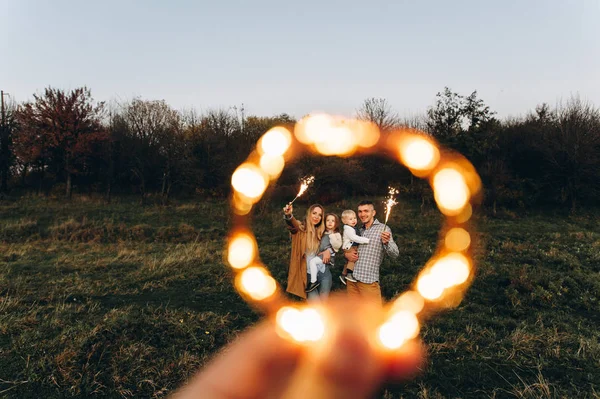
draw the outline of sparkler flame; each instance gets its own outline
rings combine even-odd
[[[388,194],[389,196],[384,203],[385,203],[385,216],[386,214],[384,228],[388,221],[390,213],[391,213],[391,208],[397,204],[397,202],[394,197],[395,195],[399,193],[399,190],[390,186],[388,188]]]
[[[301,186],[297,195],[290,203],[291,204],[299,197],[303,194],[314,181],[314,176],[309,176],[302,179],[302,181]]]

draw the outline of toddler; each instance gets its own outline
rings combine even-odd
[[[343,234],[343,242],[342,249],[345,251],[350,251],[357,252],[357,246],[360,244],[368,244],[370,239],[358,235],[356,231],[357,218],[356,213],[352,210],[345,210],[342,212]],[[353,282],[358,282],[353,276],[354,262],[347,262],[346,266],[345,266],[340,279],[345,286],[347,280]]]

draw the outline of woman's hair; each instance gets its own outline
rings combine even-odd
[[[324,215],[324,207],[319,204],[313,204],[308,208],[305,219],[306,239],[306,249],[307,253],[316,254],[319,248],[321,239],[323,235],[325,228],[324,218],[323,214],[320,221],[315,227],[310,220],[310,216],[312,212],[315,208],[320,208]]]
[[[324,219],[326,223],[328,217],[331,216],[333,216],[335,221],[335,226],[334,224],[333,232],[338,233],[340,232],[340,220],[338,216],[336,214],[332,213],[327,213]]]

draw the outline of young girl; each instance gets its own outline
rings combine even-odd
[[[327,249],[328,249],[331,254],[328,264],[333,265],[334,261],[335,253],[339,250],[342,245],[342,240],[340,232],[340,221],[336,214],[328,213],[325,218],[325,232],[320,244],[319,253]],[[318,272],[325,272],[325,264],[322,255],[307,256],[307,269],[310,276],[310,281],[306,289],[307,294],[317,288],[320,284],[317,279]]]

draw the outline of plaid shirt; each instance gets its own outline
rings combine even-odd
[[[397,258],[399,255],[399,250],[397,244],[391,239],[388,243],[384,245],[381,240],[381,235],[384,231],[384,223],[383,225],[375,218],[370,228],[366,229],[362,226],[359,230],[359,235],[369,238],[370,244],[360,244],[358,247],[359,258],[354,267],[353,276],[360,282],[368,284],[379,281],[379,270],[385,253],[392,258]],[[385,231],[392,233],[390,227],[386,226]]]

